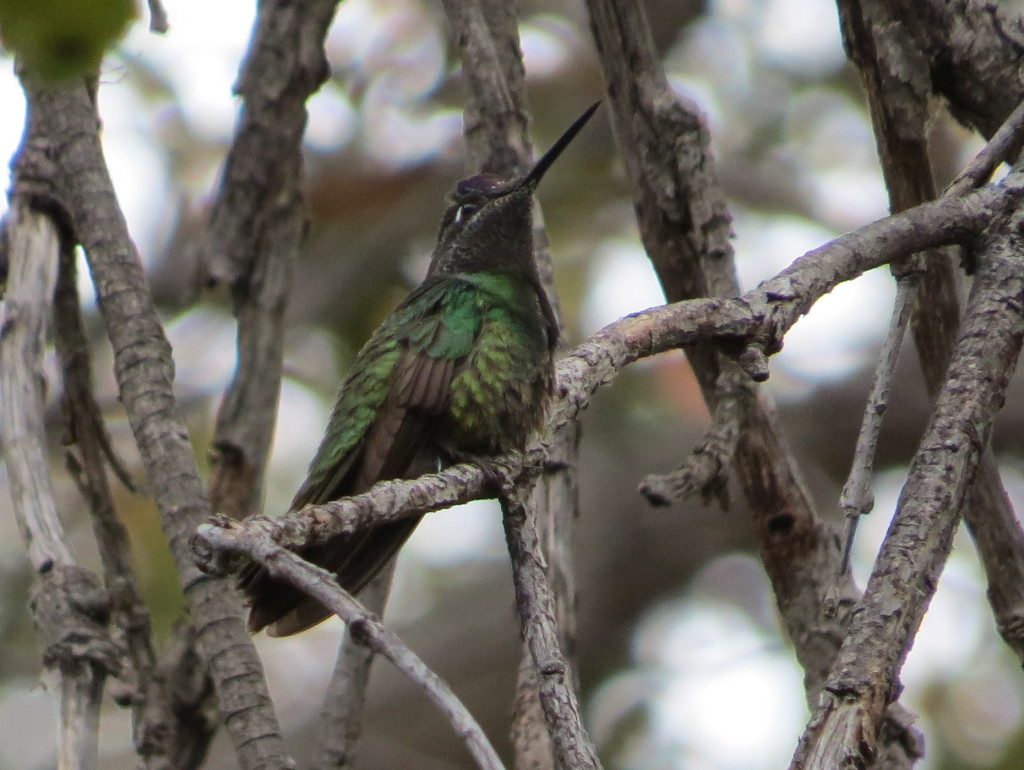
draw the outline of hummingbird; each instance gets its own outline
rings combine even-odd
[[[553,382],[553,357],[558,339],[556,318],[541,282],[533,248],[533,194],[540,180],[597,109],[599,101],[586,110],[523,177],[509,181],[485,172],[460,181],[445,212],[426,277],[381,324],[358,353],[340,389],[322,441],[291,504],[291,510],[365,492],[377,482],[388,479],[413,478],[451,464],[523,449],[530,434],[542,425]],[[422,518],[412,517],[348,535],[339,535],[298,552],[303,558],[334,573],[339,584],[355,596],[391,561]],[[238,585],[250,603],[248,629],[254,633],[267,627],[270,636],[287,636],[301,632],[332,615],[329,610],[288,583],[271,577],[265,568],[251,563],[239,576]]]

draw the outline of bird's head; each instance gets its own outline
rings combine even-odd
[[[532,226],[532,195],[544,174],[575,137],[599,106],[599,101],[585,111],[523,177],[513,180],[505,180],[493,174],[482,173],[460,181],[451,197],[451,202],[443,217],[429,275],[447,274],[492,269],[533,269]]]

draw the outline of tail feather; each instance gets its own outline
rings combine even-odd
[[[346,536],[328,542],[302,555],[308,560],[334,572],[339,584],[351,594],[356,595],[393,559],[418,524],[421,516],[383,525],[352,537]],[[254,597],[248,620],[249,631],[254,633],[266,627],[271,637],[289,636],[310,628],[331,616],[332,612],[288,583],[272,578],[263,567],[258,567],[255,573],[245,574],[240,578],[240,587],[249,595]],[[340,564],[323,563],[331,554],[344,554],[344,561]]]

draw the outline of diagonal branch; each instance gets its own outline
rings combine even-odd
[[[804,770],[866,766],[875,758],[883,712],[899,691],[898,671],[908,652],[951,549],[954,534],[991,433],[993,419],[1003,403],[1008,382],[1015,368],[1024,335],[1024,266],[1018,257],[1024,244],[1019,234],[1024,214],[1015,211],[995,228],[980,253],[980,264],[945,386],[939,394],[932,417],[913,461],[898,507],[860,604],[790,767]]]
[[[223,528],[207,530],[209,546],[222,552],[247,555],[267,568],[273,577],[287,580],[330,609],[345,622],[356,642],[370,648],[390,661],[414,683],[422,689],[448,719],[456,733],[465,741],[478,766],[484,770],[501,770],[503,766],[494,749],[473,717],[444,681],[426,666],[421,659],[406,646],[398,636],[338,585],[332,573],[307,562],[295,554],[280,547],[259,531],[221,517],[225,524]]]
[[[936,197],[926,139],[927,106],[931,97],[926,57],[905,34],[909,23],[897,18],[895,6],[870,0],[843,0],[839,4],[848,53],[861,69],[893,212],[900,211]],[[985,452],[972,496],[964,515],[979,552],[990,586],[989,599],[1005,642],[1024,660],[1021,612],[1024,602],[1024,537],[999,478],[996,461],[990,449]],[[935,397],[943,383],[959,324],[961,286],[947,255],[931,254],[920,275],[901,278],[900,283],[913,281],[916,298],[912,329],[929,395]],[[1019,106],[996,132],[990,144],[947,191],[946,196],[965,193],[972,183],[984,183],[994,166],[1018,150],[1022,141],[1021,124],[1024,114]]]

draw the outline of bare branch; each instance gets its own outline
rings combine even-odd
[[[889,5],[904,38],[912,40],[915,47],[923,56],[923,64],[933,90],[947,99],[952,113],[959,121],[976,128],[983,136],[991,137],[1024,97],[1020,74],[1024,52],[1019,42],[1024,38],[1024,19],[1000,4],[981,0],[964,0],[953,4],[940,0],[894,0]]]
[[[518,36],[513,25],[511,37],[497,41],[488,22],[498,25],[492,3],[487,4],[488,16],[480,0],[443,0],[445,13],[462,55],[463,71],[469,90],[464,123],[469,158],[474,169],[510,178],[524,170],[529,163],[532,152],[528,135],[528,121],[523,107],[521,90],[522,80]],[[511,13],[510,4],[503,3],[505,15]],[[516,66],[520,69],[517,83],[514,73]],[[504,58],[499,50],[502,45],[506,49]],[[520,60],[509,64],[509,58]]]
[[[944,197],[962,195],[985,184],[991,177],[1001,163],[1014,161],[1024,145],[1024,101],[1022,101],[1006,119],[1006,120],[970,163],[952,180],[943,193]]]
[[[362,723],[367,685],[374,652],[373,648],[358,643],[347,626],[318,719],[319,757],[317,768],[344,768],[352,765],[357,743],[362,734]],[[396,560],[392,559],[389,564],[374,578],[360,594],[361,601],[367,611],[378,617],[382,616],[390,592]]]
[[[939,395],[932,417],[914,460],[896,512],[857,613],[851,618],[850,628],[790,767],[806,770],[868,765],[874,759],[882,713],[898,692],[897,672],[908,652],[952,546],[952,538],[991,432],[993,418],[1003,404],[1006,385],[1015,367],[1024,335],[1024,317],[1019,310],[1024,299],[1024,267],[1018,257],[1023,245],[1019,233],[1024,217],[1019,211],[1006,219],[985,245],[947,381]]]
[[[940,90],[939,73],[925,61],[931,54],[918,33],[927,28],[936,9],[926,1],[910,20],[902,3],[843,0],[840,6],[844,37],[850,54],[862,72],[893,211],[902,210],[934,198],[936,193],[931,175],[926,138],[927,107],[933,89]],[[1018,629],[1024,627],[1024,567],[1007,566],[1024,564],[1024,534],[1001,485],[991,452],[986,449],[973,498],[964,515],[983,562],[990,585],[989,598],[1006,643],[1024,660],[1024,635]],[[916,310],[911,324],[929,395],[935,396],[945,381],[947,368],[959,325],[961,284],[947,257],[938,253],[927,255],[922,274],[900,280],[913,280],[916,288]],[[981,153],[965,174],[946,194],[962,193],[1004,153],[1013,152],[1021,116],[1013,112],[995,134],[990,151]],[[972,8],[968,2],[970,19],[998,20],[998,11]],[[956,34],[949,34],[953,47],[964,43]],[[974,66],[973,58],[963,66]],[[911,41],[926,47],[919,50]],[[918,17],[923,12],[924,24]]]
[[[539,697],[546,721],[558,768],[581,770],[601,767],[593,745],[582,724],[570,667],[561,650],[555,613],[554,600],[548,582],[537,532],[530,509],[523,498],[522,488],[509,487],[501,496],[506,539],[511,559],[521,634],[531,654],[536,672]]]
[[[107,633],[108,597],[90,571],[77,567],[57,512],[50,479],[43,415],[44,389],[43,356],[62,240],[59,228],[48,215],[30,209],[27,194],[17,194],[11,211],[8,226],[10,268],[0,332],[0,431],[10,482],[13,511],[36,575],[30,608],[45,651],[42,664],[56,675],[60,700],[59,757],[61,770],[95,770],[97,763],[99,713],[105,678],[120,670],[120,658]],[[27,139],[24,154],[39,149]]]
[[[170,755],[175,738],[174,721],[164,684],[155,672],[156,661],[151,632],[150,616],[140,592],[131,559],[131,549],[126,531],[118,516],[105,471],[107,460],[119,476],[127,473],[113,452],[99,407],[92,395],[92,380],[88,349],[79,306],[74,252],[66,247],[62,250],[54,307],[57,353],[61,363],[66,431],[66,463],[89,507],[93,529],[104,571],[104,581],[110,596],[111,626],[124,639],[131,664],[133,690],[126,698],[132,705],[136,750],[148,766],[154,766]],[[76,455],[69,445],[77,445],[79,451]]]
[[[304,223],[301,144],[307,117],[305,103],[329,75],[323,45],[338,0],[304,0],[297,2],[262,2],[236,90],[245,99],[234,139],[226,160],[203,244],[209,282],[226,281],[231,285],[238,325],[238,361],[236,371],[218,412],[213,445],[216,466],[211,483],[211,498],[216,510],[241,519],[257,510],[277,410],[283,354],[284,312]]]
[[[42,413],[44,380],[42,358],[46,343],[49,310],[56,282],[60,248],[60,233],[48,215],[34,212],[23,203],[12,207],[8,224],[10,244],[10,265],[0,337],[0,390],[5,395],[0,401],[3,428],[0,432],[11,483],[12,502],[17,522],[34,568],[39,571],[46,565],[75,563],[56,509],[49,473]]]
[[[47,149],[53,164],[53,189],[61,191],[63,203],[86,253],[114,356],[114,365],[121,396],[154,494],[197,630],[200,656],[208,663],[217,689],[225,723],[234,741],[243,768],[288,764],[258,657],[242,622],[240,604],[234,593],[199,573],[190,557],[187,540],[197,525],[211,515],[186,429],[172,390],[173,368],[169,347],[153,304],[139,257],[131,241],[104,162],[98,136],[98,120],[90,91],[82,84],[45,85],[26,78],[22,81],[28,98],[30,122],[47,140]]]
[[[670,301],[706,295],[725,297],[739,294],[731,243],[731,220],[710,152],[710,138],[698,107],[669,87],[641,4],[622,0],[587,0],[591,26],[606,79],[615,127],[630,180],[642,241]],[[816,515],[795,460],[784,440],[771,401],[751,384],[767,377],[765,356],[774,352],[775,339],[754,340],[733,362],[707,346],[685,349],[710,411],[716,408],[720,375],[724,371],[742,413],[743,427],[731,464],[759,531],[762,556],[785,628],[805,672],[806,688],[810,694],[819,686],[841,638],[844,614],[823,619],[819,610],[829,591],[840,555],[833,550],[833,527]],[[805,294],[806,286],[781,290],[783,296]],[[843,591],[849,599],[856,592],[851,583]]]
[[[234,289],[251,277],[253,259],[263,251],[260,245],[269,216],[288,206],[298,171],[297,153],[305,125],[305,100],[327,79],[328,67],[323,50],[323,40],[338,3],[334,0],[272,0],[260,4],[253,38],[235,90],[246,102],[222,175],[219,195],[212,207],[200,259],[206,266],[206,282],[225,282]],[[283,192],[282,202],[274,199]]]
[[[724,511],[728,508],[728,471],[738,444],[744,415],[743,403],[738,394],[720,393],[709,426],[697,445],[679,468],[668,474],[651,474],[641,482],[639,490],[652,505],[666,506],[677,500],[699,493],[705,505],[716,498]],[[726,378],[726,389],[731,378]]]
[[[472,716],[446,683],[425,665],[402,641],[399,637],[339,586],[333,574],[306,561],[275,544],[260,531],[221,517],[222,527],[205,527],[206,540],[212,548],[228,553],[247,555],[267,568],[273,577],[286,580],[330,609],[344,621],[357,643],[369,647],[390,661],[415,684],[422,689],[448,719],[456,733],[465,741],[478,766],[486,770],[499,770],[503,767],[495,751]]]
[[[851,469],[840,496],[840,505],[846,517],[846,529],[838,578],[843,580],[849,567],[850,554],[859,518],[872,510],[874,502],[870,487],[878,438],[880,434],[883,416],[888,406],[897,363],[911,315],[911,293],[915,287],[909,282],[901,279],[898,284],[898,289],[890,324],[880,352],[861,426],[855,446]]]

